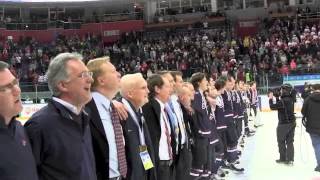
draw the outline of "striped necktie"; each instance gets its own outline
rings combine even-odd
[[[127,173],[127,167],[126,156],[125,152],[124,139],[119,117],[112,103],[111,104],[111,113],[110,111],[112,123],[114,129],[115,139],[116,144],[118,161],[119,169],[120,173],[122,177],[126,177]]]
[[[165,127],[165,134],[167,139],[168,151],[170,159],[171,161],[173,158],[172,152],[171,141],[171,136],[169,132],[168,124],[169,118],[168,114],[165,108],[164,109],[164,114],[165,118],[163,118]]]

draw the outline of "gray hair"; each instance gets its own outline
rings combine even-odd
[[[68,80],[69,76],[69,74],[67,71],[66,65],[68,61],[73,60],[80,60],[80,62],[83,58],[81,54],[75,53],[60,53],[53,59],[52,59],[48,68],[47,75],[48,81],[48,85],[50,90],[53,95],[53,96],[58,97],[62,94],[61,93],[58,88],[58,83],[60,83],[62,81]]]
[[[4,71],[4,70],[9,68],[9,66],[6,62],[0,61],[0,71]]]

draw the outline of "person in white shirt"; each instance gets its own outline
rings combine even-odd
[[[92,100],[85,106],[90,110],[92,114],[90,123],[90,127],[92,132],[93,146],[96,163],[98,180],[113,179],[118,180],[126,177],[127,173],[127,166],[124,143],[124,138],[119,120],[119,114],[116,114],[114,104],[112,100],[119,91],[120,87],[120,73],[116,69],[113,64],[111,64],[108,57],[103,57],[101,58],[93,59],[88,62],[87,67],[93,74],[94,81],[92,84]]]
[[[175,142],[173,134],[169,116],[165,107],[165,105],[169,100],[171,92],[171,87],[170,83],[168,79],[164,78],[157,74],[155,74],[148,78],[147,82],[149,91],[149,102],[142,107],[143,113],[147,123],[154,149],[155,153],[155,165],[157,168],[157,180],[173,180],[174,169],[173,162],[175,159],[175,149],[172,147],[175,147]]]

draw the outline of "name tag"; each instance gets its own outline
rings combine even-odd
[[[148,170],[154,167],[154,166],[151,159],[147,149],[147,146],[139,146],[140,156],[141,159],[145,170]]]

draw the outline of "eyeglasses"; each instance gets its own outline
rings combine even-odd
[[[93,72],[89,71],[85,71],[83,72],[77,77],[82,78],[84,79],[85,78],[92,78],[93,74]]]
[[[16,79],[15,78],[12,82],[6,85],[2,86],[0,86],[0,92],[8,93],[13,91],[12,90],[15,88],[13,87],[19,86],[19,81]]]

